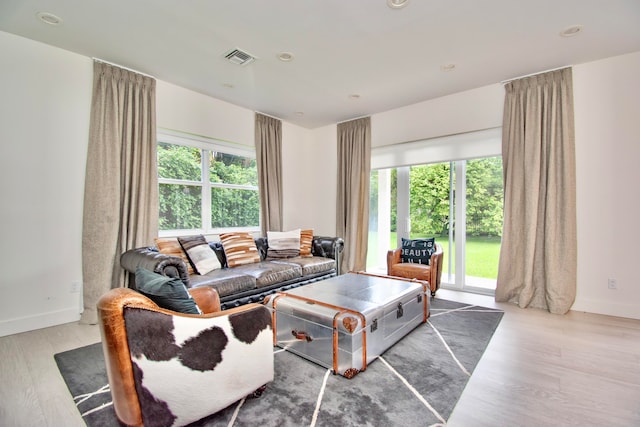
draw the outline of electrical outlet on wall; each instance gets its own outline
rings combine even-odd
[[[71,283],[70,293],[79,293],[81,288],[81,283],[77,281],[75,281]]]
[[[617,289],[617,280],[614,278],[609,278],[608,281],[608,288],[611,289]]]

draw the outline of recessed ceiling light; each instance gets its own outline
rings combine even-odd
[[[456,64],[451,63],[449,64],[445,64],[440,66],[441,71],[445,72],[449,72],[455,70],[456,66]]]
[[[62,24],[63,20],[59,17],[51,13],[47,12],[38,12],[36,15],[38,19],[47,24],[56,26]]]
[[[230,83],[223,83],[223,86],[227,88],[234,88],[234,85]]]
[[[349,99],[353,100],[357,100],[361,97],[360,96],[359,94],[350,94],[348,97]]]
[[[576,35],[583,31],[583,27],[580,25],[575,25],[567,28],[560,32],[560,36],[565,37],[571,37]]]
[[[289,62],[293,60],[294,58],[294,54],[290,52],[282,52],[277,55],[278,59],[284,62]]]
[[[296,116],[300,117],[304,116],[304,112],[300,111],[298,111],[294,113]]]
[[[404,7],[408,5],[409,0],[387,0],[387,4],[389,8],[395,9],[399,9]]]

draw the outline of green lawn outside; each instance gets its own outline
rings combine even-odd
[[[501,241],[500,237],[477,237],[467,236],[466,271],[467,276],[495,279],[497,278],[498,265]],[[376,233],[369,232],[369,247],[367,261],[367,268],[376,266],[377,240]],[[448,238],[444,237],[436,237],[436,242],[442,245],[445,256],[443,265],[446,272],[448,264],[449,250]],[[392,232],[390,238],[391,244],[394,248],[397,237],[397,233]],[[455,258],[453,258],[452,273],[455,273]],[[431,236],[414,236],[416,238]]]

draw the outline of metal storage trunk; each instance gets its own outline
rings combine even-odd
[[[428,286],[426,282],[364,274],[350,273],[277,294],[264,302],[273,309],[274,344],[349,378],[366,369],[367,365],[417,326],[427,320],[429,309]]]

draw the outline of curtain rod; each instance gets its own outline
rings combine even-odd
[[[255,110],[254,111],[254,112],[260,114],[277,120],[284,121],[284,120],[278,117],[268,114]]]
[[[516,80],[537,75],[545,73],[559,70],[572,67],[572,65],[566,65],[568,66],[564,66],[546,70],[533,73],[517,77],[516,77],[501,81],[500,83],[504,85],[515,80]]]
[[[115,63],[100,59],[101,58],[92,57],[93,60],[99,62],[118,67],[138,74],[155,79],[155,77],[151,75],[132,69]]]
[[[352,121],[357,120],[368,117],[370,117],[370,115],[363,115],[358,117],[352,118],[338,122],[335,124],[340,124]]]

